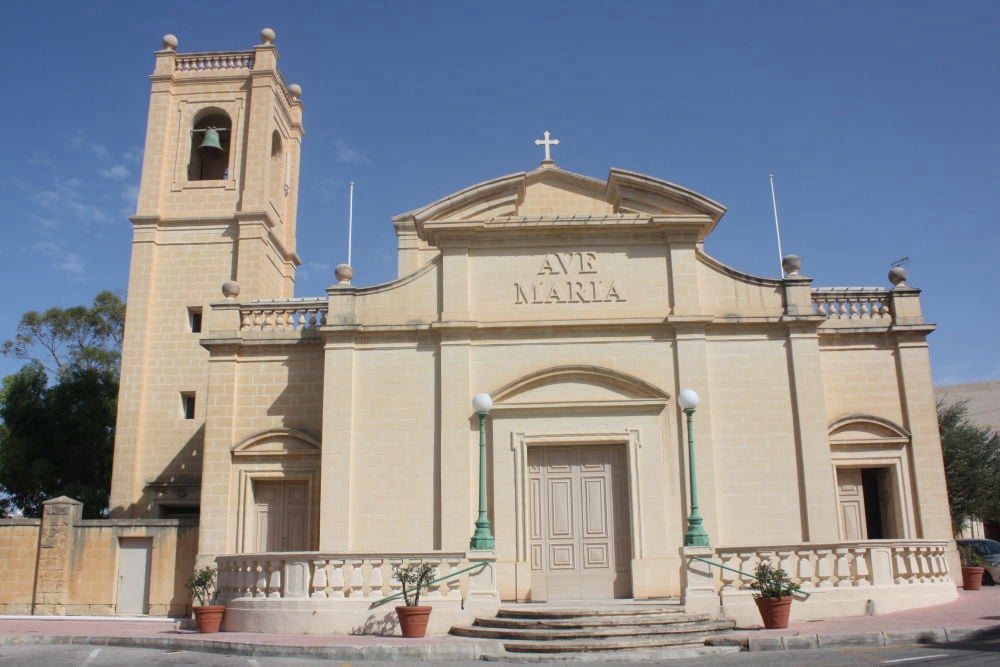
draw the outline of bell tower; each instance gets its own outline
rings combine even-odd
[[[295,234],[300,148],[303,135],[301,87],[286,84],[277,66],[278,54],[273,30],[263,29],[260,43],[251,50],[178,54],[176,37],[166,34],[153,71],[142,174],[136,213],[132,218],[133,236],[111,500],[112,517],[196,516],[200,505],[200,474],[207,380],[207,353],[200,345],[202,315],[210,303],[220,300],[222,283],[236,281],[241,300],[291,298],[298,259]]]

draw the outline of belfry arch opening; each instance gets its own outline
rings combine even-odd
[[[190,159],[188,169],[188,181],[223,180],[228,179],[229,169],[232,123],[228,115],[220,111],[214,110],[202,114],[194,123],[191,134]],[[216,130],[219,149],[205,148],[206,140],[207,130]]]

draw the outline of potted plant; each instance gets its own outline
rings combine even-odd
[[[213,633],[219,631],[225,609],[225,605],[212,605],[215,595],[215,582],[217,570],[215,568],[206,566],[198,570],[185,582],[185,586],[191,593],[197,604],[192,606],[199,632],[206,633]]]
[[[800,590],[799,584],[792,582],[784,570],[773,567],[768,561],[761,561],[754,572],[756,579],[751,585],[751,589],[755,590],[754,597],[765,628],[787,628],[791,609],[792,594]]]
[[[393,577],[402,584],[402,593],[405,605],[395,607],[403,637],[424,637],[432,607],[419,605],[420,592],[429,588],[436,570],[434,566],[424,563],[393,567]]]
[[[963,588],[966,590],[980,590],[982,584],[985,562],[983,558],[975,548],[970,545],[958,545],[961,563],[961,569],[963,581]]]

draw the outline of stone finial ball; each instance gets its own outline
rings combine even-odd
[[[223,283],[221,290],[225,298],[234,299],[239,296],[241,289],[239,283],[235,281],[227,281]]]
[[[293,99],[299,99],[302,94],[302,87],[298,84],[292,84],[288,86],[288,90]]]
[[[172,51],[176,49],[179,43],[178,39],[175,35],[171,34],[165,34],[162,39],[162,45],[164,50],[168,50]]]
[[[905,286],[905,282],[907,278],[907,272],[902,266],[898,266],[890,269],[888,276],[889,281],[895,286]]]
[[[276,38],[276,34],[274,30],[270,28],[263,28],[260,34],[262,42],[265,44],[272,44]]]
[[[800,257],[793,254],[789,254],[782,258],[782,267],[788,276],[795,276],[799,274],[802,264]]]
[[[353,268],[345,263],[343,264],[339,264],[335,269],[335,276],[338,284],[349,284],[354,274]]]

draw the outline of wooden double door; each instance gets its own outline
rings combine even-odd
[[[307,481],[284,480],[268,481],[258,480],[253,483],[254,521],[255,538],[253,542],[255,552],[264,552],[303,551],[309,549],[309,486]]]
[[[534,600],[605,599],[630,597],[632,593],[631,570],[631,543],[625,446],[585,446],[546,446],[529,448],[528,458],[529,510],[529,555],[532,573],[531,596]]]

